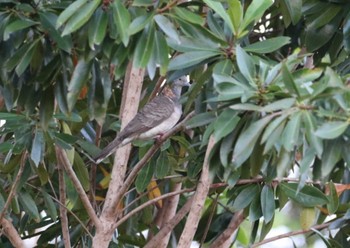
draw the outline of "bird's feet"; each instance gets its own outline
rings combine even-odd
[[[164,135],[164,133],[160,133],[156,135],[158,136],[155,137],[155,142],[156,144],[160,144]]]

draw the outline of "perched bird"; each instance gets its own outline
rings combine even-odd
[[[144,140],[161,137],[166,132],[172,128],[180,119],[182,112],[182,107],[179,101],[181,94],[182,86],[190,86],[186,75],[175,80],[170,87],[166,86],[161,93],[143,107],[136,115],[117,136],[114,140],[103,149],[98,156],[94,158],[95,162],[99,163],[112,154],[116,149],[129,143],[135,140]]]

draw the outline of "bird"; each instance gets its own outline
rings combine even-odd
[[[190,85],[187,75],[175,79],[170,87],[166,86],[159,95],[145,105],[116,137],[113,141],[106,146],[94,159],[95,163],[98,164],[106,158],[116,151],[116,149],[129,143],[135,140],[147,140],[160,137],[173,127],[174,127],[179,120],[182,114],[182,106],[179,100],[181,95],[182,87],[186,86],[189,87]]]

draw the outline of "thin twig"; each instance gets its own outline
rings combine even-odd
[[[322,229],[326,228],[333,222],[327,222],[329,223],[325,223],[318,225],[314,225],[314,226],[310,228],[305,230],[301,230],[289,232],[284,234],[278,235],[274,237],[266,239],[260,242],[256,243],[251,246],[252,248],[261,246],[261,245],[284,238],[287,238],[293,236],[307,233],[313,231],[313,229],[319,230]]]
[[[216,194],[216,196],[214,200],[210,214],[210,215],[206,224],[204,232],[200,243],[200,247],[202,247],[204,243],[206,238],[209,231],[210,226],[215,212],[217,206],[218,200],[220,194]]]
[[[165,78],[164,76],[160,76],[158,80],[153,91],[152,92],[148,100],[150,101],[151,100],[158,94],[162,84]]]
[[[188,188],[190,189],[185,189],[164,194],[160,196],[148,201],[134,209],[124,216],[115,224],[115,228],[116,228],[127,220],[133,215],[140,211],[148,206],[152,205],[156,203],[160,200],[165,199],[172,196],[177,195],[184,193],[193,191],[194,189],[192,188]]]
[[[12,186],[6,201],[4,206],[0,214],[0,219],[1,221],[4,217],[6,213],[6,212],[10,205],[12,200],[16,193],[18,184],[23,173],[24,167],[26,161],[27,155],[27,151],[26,151],[24,152],[23,152],[20,163],[20,166],[16,176],[15,180],[12,184]]]
[[[62,163],[59,158],[59,153],[56,153],[57,160],[58,164],[58,168],[57,168],[59,179],[58,178],[59,184],[59,200],[61,204],[59,208],[60,215],[61,227],[64,245],[66,247],[71,247],[69,231],[69,224],[67,214],[67,210],[64,206],[63,208],[62,205],[65,206],[66,204],[66,188],[64,176],[64,172]]]
[[[84,190],[80,182],[72,168],[65,152],[63,149],[56,146],[56,152],[59,156],[60,160],[66,171],[68,176],[71,180],[76,189],[79,196],[92,222],[94,223],[95,227],[100,227],[101,223],[94,210],[89,200],[87,195]]]

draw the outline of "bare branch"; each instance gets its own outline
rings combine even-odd
[[[177,195],[184,193],[193,191],[193,189],[191,188],[189,189],[185,189],[164,194],[160,196],[148,201],[141,205],[137,207],[124,216],[116,223],[115,227],[117,227],[123,223],[129,218],[133,215],[140,211],[148,206],[152,205],[156,203],[160,200],[165,199],[172,196]]]
[[[222,234],[218,236],[215,240],[210,246],[210,248],[214,248],[218,247],[225,248],[227,247],[228,248],[231,246],[233,239],[232,241],[232,237],[237,229],[239,228],[240,224],[244,221],[244,217],[243,210],[236,212],[232,218],[228,226]]]
[[[24,167],[26,161],[27,155],[27,151],[26,151],[24,152],[23,152],[20,163],[19,172],[18,170],[17,175],[14,182],[13,181],[12,186],[6,201],[4,206],[0,214],[0,220],[3,220],[7,210],[8,209],[10,205],[12,200],[16,193],[18,184],[23,173]]]
[[[6,236],[10,241],[14,248],[15,247],[20,248],[24,248],[26,247],[23,242],[23,241],[11,222],[5,218],[2,218],[1,220],[2,230]]]
[[[67,205],[66,204],[66,190],[64,177],[64,173],[62,163],[59,158],[59,153],[56,152],[56,155],[58,163],[59,186],[59,199],[61,203],[60,207],[59,208],[61,224],[61,227],[64,245],[66,247],[71,247],[69,231],[69,227],[66,207],[62,207]]]
[[[320,225],[315,225],[312,227],[308,229],[304,230],[294,231],[279,235],[276,236],[271,238],[268,238],[260,242],[256,243],[251,246],[253,248],[258,247],[264,244],[281,239],[306,233],[311,232],[314,230],[318,230],[323,229],[328,227],[332,222],[327,222],[329,223],[318,224]]]
[[[143,248],[147,248],[160,247],[158,246],[162,240],[164,240],[164,237],[170,233],[174,228],[185,216],[190,210],[193,202],[194,197],[191,197],[186,203],[170,221],[163,226],[160,230]]]
[[[201,175],[194,197],[193,203],[188,217],[184,228],[179,241],[178,247],[190,247],[190,245],[197,229],[200,218],[200,214],[204,206],[204,203],[208,193],[210,184],[209,169],[209,163],[210,155],[215,143],[214,135],[211,135],[208,143],[204,161]]]
[[[61,148],[57,146],[55,147],[58,157],[58,162],[62,163],[63,166],[68,176],[72,181],[73,185],[74,185],[81,200],[91,220],[97,228],[101,225],[101,223],[96,214],[90,202],[88,197],[83,188],[80,182],[72,168],[72,166],[69,161],[65,152],[62,148]]]

